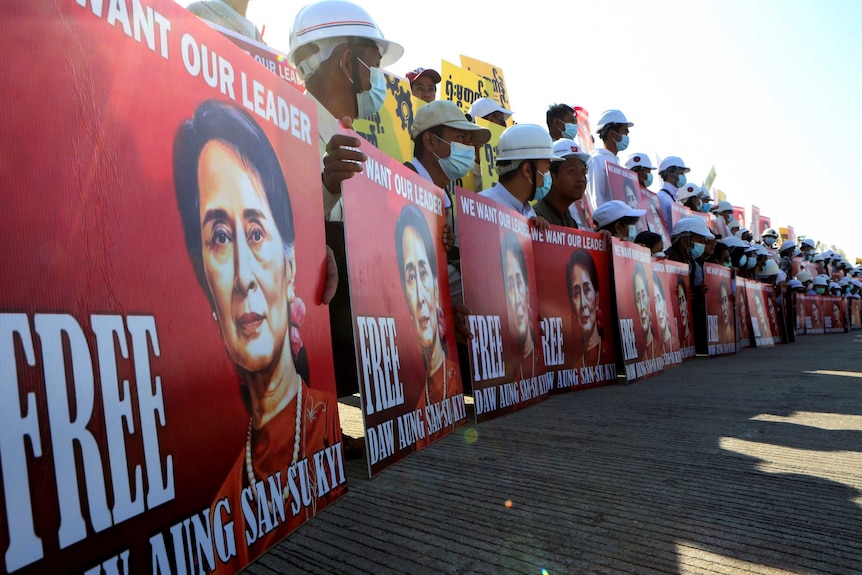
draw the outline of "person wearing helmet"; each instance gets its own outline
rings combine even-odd
[[[690,272],[692,315],[693,324],[695,335],[695,347],[698,353],[707,353],[708,349],[706,309],[705,297],[707,292],[704,276],[702,258],[706,251],[706,242],[715,239],[703,218],[695,216],[680,219],[672,229],[671,234],[672,246],[665,251],[668,259],[679,262],[689,264]]]
[[[701,195],[701,189],[699,185],[692,183],[686,183],[685,186],[680,187],[677,192],[677,201],[695,212],[699,212],[702,204]]]
[[[813,279],[812,284],[814,294],[810,295],[824,295],[827,290],[829,282],[827,278],[819,275]]]
[[[517,124],[504,131],[500,138],[496,166],[499,182],[491,188],[481,191],[480,195],[504,205],[529,218],[532,224],[542,230],[546,230],[549,224],[545,218],[537,215],[530,202],[543,199],[550,190],[552,181],[550,166],[552,161],[559,162],[564,159],[553,154],[553,144],[549,135],[543,127],[533,124]]]
[[[491,98],[483,97],[473,102],[469,111],[470,116],[475,119],[480,118],[484,119],[490,122],[506,128],[506,121],[514,112],[505,108]]]
[[[773,248],[779,236],[778,232],[773,228],[766,228],[761,235],[762,243],[765,247],[769,248]]]
[[[812,287],[813,278],[810,272],[803,270],[797,273],[796,279],[802,284],[803,292],[810,295],[814,295],[813,286]]]
[[[793,255],[797,248],[795,241],[787,239],[780,245],[779,253],[780,259],[779,264],[779,268],[787,274],[791,274]]]
[[[629,130],[634,124],[628,121],[624,114],[618,110],[607,110],[600,117],[597,124],[597,133],[602,141],[604,147],[598,147],[591,153],[591,157],[588,167],[588,179],[587,194],[592,210],[596,209],[606,202],[612,199],[608,180],[606,164],[611,163],[619,165],[618,153],[624,151],[629,146]]]
[[[625,163],[626,168],[635,172],[638,176],[641,186],[648,188],[653,182],[653,176],[652,172],[655,168],[646,154],[642,153],[636,153],[629,156]]]
[[[816,246],[816,241],[810,238],[804,238],[799,247],[802,253],[803,259],[806,261],[810,261],[813,257]]]
[[[259,29],[246,17],[249,0],[200,0],[187,5],[187,10],[198,17],[233,31],[241,35],[259,42],[263,42]]]
[[[612,236],[625,241],[633,242],[637,234],[636,229],[637,224],[646,211],[639,209],[634,209],[624,202],[619,200],[610,200],[595,210],[593,214],[596,231],[605,232]]]
[[[299,78],[305,82],[306,94],[317,104],[318,112],[319,145],[322,171],[324,211],[328,221],[343,221],[343,205],[341,201],[341,183],[362,171],[365,155],[354,149],[361,144],[356,137],[337,134],[339,119],[346,127],[352,127],[352,119],[372,117],[382,105],[386,96],[385,79],[380,67],[394,64],[403,55],[403,48],[398,44],[386,39],[375,22],[363,8],[346,0],[319,0],[300,9],[295,18],[290,34],[289,61],[296,67]]]
[[[410,85],[412,95],[419,99],[429,103],[435,100],[436,96],[436,89],[441,80],[441,76],[437,71],[420,67],[407,73],[406,77]]]
[[[733,216],[733,205],[726,201],[721,201],[717,204],[711,210],[711,212],[718,216],[722,218],[726,224],[729,224]]]
[[[577,228],[581,227],[569,208],[574,202],[583,198],[587,181],[587,163],[590,155],[584,152],[573,139],[563,138],[554,142],[553,149],[553,154],[564,159],[560,162],[552,162],[550,166],[552,177],[551,188],[546,197],[536,202],[533,207],[537,215],[542,217],[552,224],[572,228]]]
[[[662,179],[663,183],[658,195],[662,211],[662,215],[666,223],[672,222],[672,210],[671,205],[678,201],[678,189],[682,187],[686,184],[686,175],[690,170],[679,156],[669,156],[660,163],[659,170],[659,175]]]

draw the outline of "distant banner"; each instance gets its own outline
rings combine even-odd
[[[615,164],[611,162],[605,162],[609,186],[612,199],[622,201],[634,209],[640,209],[640,195],[639,193],[640,185],[638,177],[636,173],[624,167]],[[647,229],[645,218],[639,218],[636,228],[638,233]]]
[[[209,26],[218,31],[251,56],[259,63],[301,92],[305,91],[304,83],[299,79],[295,68],[288,62],[286,54],[278,51],[269,46],[257,42],[228,29],[208,21],[202,20]]]
[[[654,296],[653,300],[655,308],[657,334],[661,347],[665,370],[678,365],[695,356],[692,321],[691,304],[689,300],[689,265],[669,260],[653,260]]]
[[[0,50],[6,55],[2,84],[7,103],[0,111],[0,149],[4,150],[0,184],[7,194],[0,217],[5,250],[0,266],[5,282],[0,295],[0,404],[3,505],[0,511],[3,573],[163,574],[184,572],[234,574],[344,494],[346,487],[327,307],[321,304],[326,262],[315,105],[173,0],[114,2],[57,1],[0,3]]]
[[[710,169],[705,180],[704,179],[703,186],[707,189],[711,189],[716,178],[716,172],[714,164]]]
[[[442,60],[441,71],[440,98],[454,102],[463,112],[467,113],[474,101],[484,97],[491,97],[493,93],[493,86],[489,81],[477,74],[445,60]]]
[[[444,191],[363,141],[361,148],[368,158],[361,174],[344,181],[345,231],[351,301],[362,412],[365,424],[368,471],[372,476],[410,454],[445,436],[466,422],[462,382],[459,369],[449,288],[446,256],[440,239],[445,222]]]
[[[488,84],[492,92],[490,96],[504,108],[512,110],[509,94],[502,69],[497,66],[463,55],[460,55],[461,67],[485,79]]]
[[[748,227],[747,224],[746,211],[744,207],[733,206],[733,217],[740,223],[740,227]]]
[[[662,343],[658,335],[658,321],[653,303],[655,290],[652,269],[652,260],[649,249],[638,245],[612,238],[613,267],[619,336],[620,341],[618,347],[622,353],[622,361],[627,381],[634,382],[661,373],[664,367]]]
[[[762,229],[761,224],[760,210],[758,206],[752,205],[751,208],[750,229],[753,235],[755,241],[759,241],[761,236]]]
[[[766,230],[771,227],[771,218],[761,215],[759,219],[759,228],[761,235]]]
[[[458,230],[460,241],[464,304],[472,310],[467,323],[474,337],[469,344],[474,397],[477,421],[481,422],[531,405],[547,398],[552,385],[553,375],[545,374],[539,318],[539,299],[529,223],[525,217],[498,203],[476,194],[464,191],[457,196]]]
[[[707,328],[708,353],[710,357],[735,354],[737,350],[734,309],[736,309],[731,284],[731,269],[723,266],[711,263],[704,263],[704,279],[708,290],[706,294]]]
[[[825,333],[829,334],[834,333],[842,333],[846,331],[845,310],[845,299],[840,296],[821,296],[822,302],[824,329]]]
[[[736,305],[736,325],[737,345],[740,350],[751,346],[752,329],[751,316],[749,312],[749,300],[747,286],[748,282],[753,280],[748,280],[741,278],[737,278],[736,283],[735,301]]]
[[[542,345],[547,373],[552,380],[554,392],[565,392],[616,381],[613,329],[611,324],[613,296],[606,239],[598,233],[553,226],[546,232],[533,231],[533,247],[537,276],[542,278],[539,303],[542,326]]]
[[[413,159],[413,144],[410,133],[414,115],[417,109],[415,102],[421,102],[424,106],[424,102],[412,97],[410,86],[407,80],[387,71],[383,71],[386,84],[386,97],[382,107],[370,118],[358,118],[353,121],[353,127],[357,134],[377,148],[400,163]]]
[[[586,109],[578,106],[574,107],[577,122],[578,124],[578,136],[583,150],[588,153],[591,153],[595,147],[593,141],[589,114]]]
[[[592,218],[592,211],[590,202],[583,198],[574,202],[570,207],[569,211],[575,214],[575,219],[579,222],[579,226],[583,229],[592,230],[595,228],[594,222]]]

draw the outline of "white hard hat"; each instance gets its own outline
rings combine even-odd
[[[626,125],[633,128],[634,124],[628,121],[624,114],[619,110],[605,110],[599,118],[596,128],[597,131],[601,131],[605,126],[616,124]]]
[[[823,276],[819,276],[815,278],[814,277],[813,282],[812,281],[813,286],[821,286],[826,287],[829,283],[826,278],[822,277]]]
[[[812,276],[809,271],[803,270],[797,274],[796,279],[803,283],[807,282],[812,280]]]
[[[662,173],[666,170],[673,167],[681,169],[685,172],[691,171],[681,158],[677,156],[668,156],[660,162],[659,172]]]
[[[671,234],[673,238],[684,233],[693,233],[710,240],[716,238],[709,229],[704,219],[695,216],[680,219],[673,227]]]
[[[760,273],[761,276],[773,276],[777,275],[780,270],[778,264],[773,260],[770,259],[766,261],[763,269]]]
[[[300,9],[295,18],[290,33],[288,59],[297,69],[301,78],[306,78],[315,72],[321,63],[327,60],[335,47],[353,38],[360,38],[370,40],[377,44],[381,53],[381,67],[393,65],[403,55],[403,46],[386,39],[377,25],[365,9],[347,0],[319,0]],[[295,56],[297,49],[310,44],[316,44],[319,50],[297,63]]]
[[[777,231],[773,228],[768,228],[761,233],[761,237],[766,236],[771,236],[778,237],[779,235]]]
[[[571,157],[575,157],[586,164],[590,160],[590,155],[584,151],[576,141],[566,138],[560,138],[553,143],[553,154],[564,159]]]
[[[498,173],[503,174],[513,170],[521,160],[534,160],[545,159],[553,161],[561,161],[564,159],[554,154],[552,140],[546,129],[538,125],[532,124],[517,124],[506,129],[500,137],[496,162],[513,161],[516,165],[512,167],[498,167]]]
[[[625,167],[631,170],[638,167],[645,168],[649,170],[654,170],[655,168],[652,164],[647,154],[641,153],[635,153],[628,158],[625,163]]]
[[[701,192],[701,188],[699,185],[692,183],[688,183],[677,191],[677,200],[682,203],[691,198],[700,196]]]

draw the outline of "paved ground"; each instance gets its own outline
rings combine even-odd
[[[349,462],[349,494],[264,556],[246,572],[260,575],[276,573],[397,573],[652,574],[765,574],[862,573],[862,332],[803,338],[796,344],[746,351],[735,357],[691,362],[660,376],[631,386],[617,385],[568,394],[480,426],[468,426],[369,481],[364,460]]]

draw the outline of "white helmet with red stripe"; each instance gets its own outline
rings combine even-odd
[[[404,50],[402,46],[386,39],[378,26],[365,9],[351,2],[344,0],[322,0],[302,7],[297,14],[290,32],[288,60],[296,67],[301,79],[306,79],[318,69],[321,63],[327,60],[335,47],[353,39],[365,39],[376,43],[382,56],[381,67],[387,67],[395,63],[402,55]],[[301,60],[297,61],[297,50],[313,44],[318,50],[304,50],[300,56]]]

